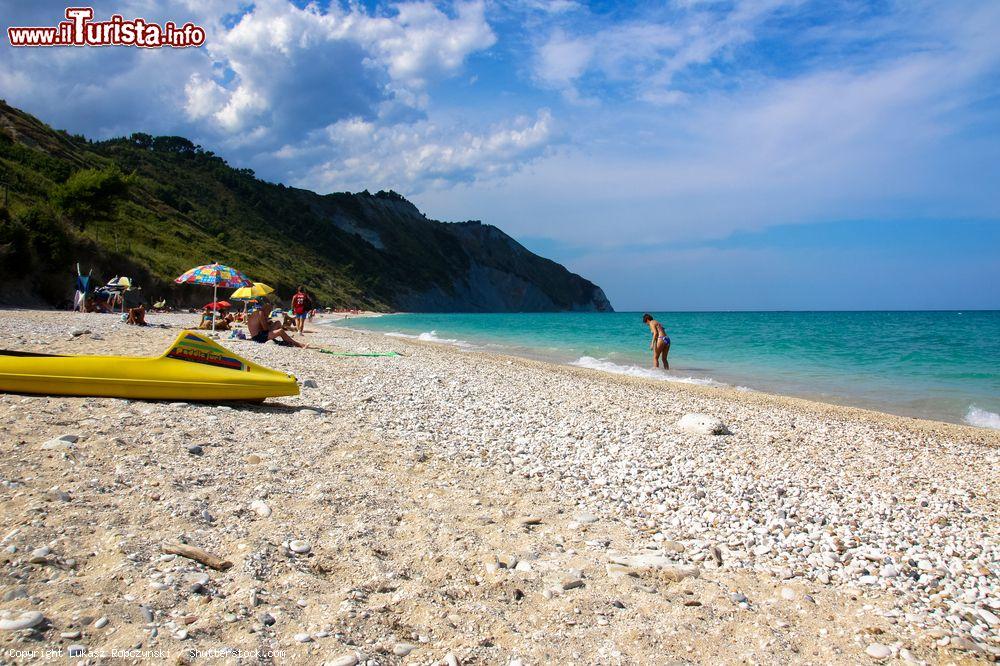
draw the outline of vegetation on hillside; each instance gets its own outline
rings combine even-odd
[[[517,271],[539,284],[559,307],[571,308],[586,300],[594,286],[556,264],[532,255],[497,230],[502,239],[485,249],[455,226],[429,220],[401,196],[391,192],[322,195],[258,180],[252,170],[233,168],[220,157],[182,137],[155,137],[144,133],[98,142],[53,130],[31,116],[0,102],[0,187],[6,187],[0,211],[0,300],[23,302],[32,298],[60,306],[71,296],[76,263],[100,279],[127,274],[143,287],[146,299],[192,304],[204,302],[208,291],[173,284],[172,279],[191,267],[215,261],[231,265],[288,296],[299,282],[309,285],[323,305],[390,310],[401,294],[439,289],[449,294],[475,261]]]

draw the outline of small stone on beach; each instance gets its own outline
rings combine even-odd
[[[59,450],[72,448],[72,445],[79,441],[79,436],[72,434],[69,434],[48,440],[41,445],[42,450]]]
[[[873,643],[868,646],[865,651],[867,655],[877,660],[883,660],[889,658],[892,653],[891,649],[886,645],[879,643]]]
[[[259,515],[266,518],[270,516],[272,512],[271,508],[263,501],[258,499],[252,502],[250,506],[253,511]]]
[[[46,564],[48,561],[48,555],[50,555],[52,551],[49,547],[41,547],[33,550],[29,556],[28,562],[32,564]]]
[[[693,413],[684,415],[677,423],[678,429],[694,434],[709,435],[727,435],[731,433],[722,420],[717,417],[704,414]]]
[[[307,541],[301,540],[293,540],[289,542],[288,546],[291,551],[297,554],[308,554],[311,550],[311,545]]]
[[[356,655],[352,654],[347,654],[328,661],[324,663],[324,666],[356,666],[358,663],[358,659]]]
[[[412,644],[408,643],[399,643],[394,646],[392,651],[394,655],[402,657],[406,656],[416,648],[416,646]]]
[[[43,621],[44,617],[42,613],[38,611],[27,611],[22,613],[19,617],[10,619],[0,619],[0,630],[5,631],[15,631],[35,627]]]

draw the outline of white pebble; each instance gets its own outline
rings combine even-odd
[[[347,654],[328,661],[324,663],[324,666],[356,666],[358,663],[358,659],[356,655],[352,654]]]
[[[272,512],[271,508],[262,500],[257,499],[253,501],[250,506],[253,511],[259,515],[266,518],[270,516]]]
[[[416,648],[416,646],[412,644],[408,643],[397,643],[393,648],[393,654],[401,657],[406,656]]]
[[[879,643],[872,643],[866,649],[866,654],[867,654],[874,659],[881,660],[889,658],[893,651],[886,645]]]
[[[16,631],[33,627],[39,624],[43,621],[44,617],[42,613],[37,611],[26,611],[18,617],[14,619],[0,619],[0,630],[7,631]]]

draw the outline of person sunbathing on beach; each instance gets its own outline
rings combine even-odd
[[[231,320],[222,316],[217,312],[211,309],[207,308],[202,313],[202,317],[197,329],[202,330],[213,330],[213,318],[214,320],[214,330],[219,331],[224,331],[229,330]]]
[[[110,301],[108,299],[107,295],[102,292],[99,292],[85,300],[85,312],[107,313],[111,311]]]
[[[662,324],[647,313],[643,315],[643,322],[650,327],[652,335],[652,340],[650,344],[650,348],[653,352],[654,362],[654,367],[660,367],[660,361],[662,357],[663,368],[669,370],[668,356],[670,347],[670,339],[666,333]]]
[[[295,340],[282,328],[281,323],[270,321],[271,305],[265,302],[261,307],[248,317],[247,326],[252,340],[259,343],[265,343],[269,340],[274,340],[278,343],[307,349],[308,345]]]
[[[146,312],[143,304],[140,304],[138,307],[130,308],[127,315],[126,324],[142,326],[146,326],[145,315]]]

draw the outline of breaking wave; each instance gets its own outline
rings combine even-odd
[[[391,332],[385,333],[386,336],[410,339],[428,342],[453,345],[459,347],[467,348],[472,346],[469,342],[462,340],[450,338],[442,338],[437,336],[436,331],[433,330],[415,335],[398,332]]]
[[[979,408],[974,405],[971,405],[965,417],[966,423],[978,427],[994,429],[1000,429],[1000,414],[987,411]]]
[[[574,361],[570,365],[598,370],[611,373],[657,380],[708,386],[720,386],[721,384],[709,378],[683,377],[667,374],[662,371],[649,368],[644,368],[632,365],[622,365],[603,359],[598,359],[588,356],[584,356]]]

